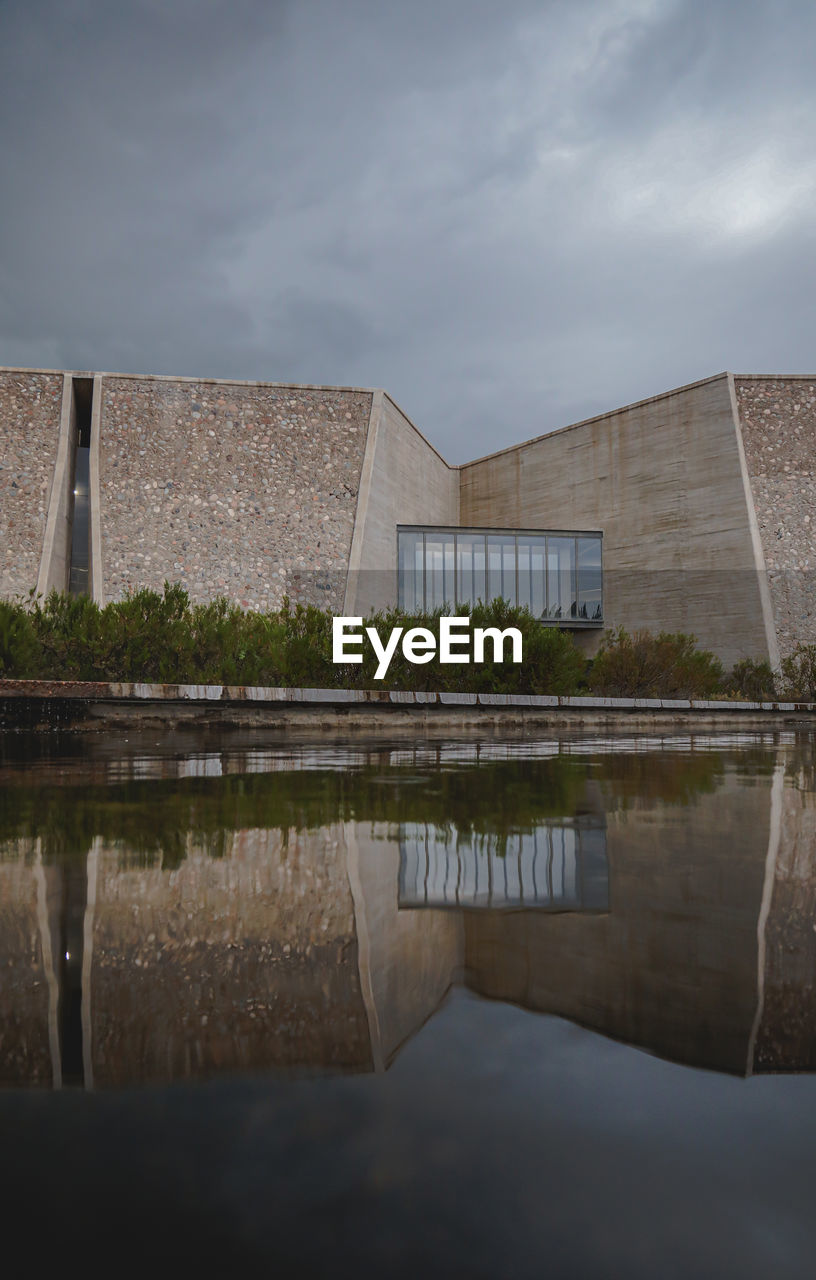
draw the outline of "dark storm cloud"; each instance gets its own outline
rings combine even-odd
[[[0,362],[384,386],[453,461],[728,367],[751,372],[811,369],[816,115],[811,60],[816,14],[807,3],[696,3],[691,0],[566,0],[553,3],[411,3],[183,0],[117,4],[61,1],[0,6],[0,159],[4,176],[0,238]]]

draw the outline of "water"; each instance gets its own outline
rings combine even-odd
[[[347,1276],[376,1267],[391,1275],[811,1276],[816,1242],[811,1189],[816,1168],[816,760],[813,735],[774,734],[376,743],[286,743],[258,735],[203,738],[6,738],[0,747],[0,1072],[4,1229],[39,1263],[97,1255],[119,1271],[170,1262]]]

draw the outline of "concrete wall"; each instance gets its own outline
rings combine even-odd
[[[25,595],[37,585],[58,446],[63,383],[63,374],[0,369],[0,598]]]
[[[760,536],[767,567],[776,633],[783,657],[799,642],[816,644],[816,377],[778,377],[738,375],[734,380],[741,430]]]
[[[738,437],[727,375],[722,375],[555,432],[462,467],[460,521],[467,526],[603,530],[605,618],[608,625],[691,632],[729,663],[742,656],[769,657],[769,636],[763,612],[759,561],[752,537],[749,502],[741,470]],[[590,652],[599,642],[599,632],[577,633]]]
[[[396,525],[403,524],[445,525],[459,523],[459,470],[448,465],[386,394],[379,392],[375,396],[359,498],[349,570],[349,583],[344,611],[347,615],[360,614],[397,603],[397,546]]]
[[[343,601],[359,483],[371,405],[370,391],[105,375],[102,379],[99,460],[104,599],[119,599],[129,590],[144,586],[161,590],[164,579],[185,584],[193,601],[206,601],[221,593],[245,608],[276,608],[284,595],[339,611]]]

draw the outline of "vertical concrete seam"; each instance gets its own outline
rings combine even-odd
[[[60,515],[64,508],[69,481],[71,420],[73,383],[71,375],[64,373],[57,452],[48,507],[48,512],[36,588],[36,595],[46,595],[53,585],[53,560]],[[67,575],[63,588],[67,587]]]
[[[347,873],[352,899],[357,939],[358,974],[369,1030],[373,1068],[376,1073],[382,1073],[385,1069],[381,1032],[374,994],[371,970],[371,950],[364,894],[359,866],[359,849],[354,822],[347,822],[342,824],[347,858]]]
[[[761,606],[769,659],[772,668],[778,672],[780,665],[780,657],[766,565],[758,523],[742,433],[739,418],[739,411],[733,373],[726,374],[744,492],[748,516],[749,527],[758,581]]]
[[[365,452],[361,469],[355,513],[355,518],[350,550],[343,610],[344,616],[352,616],[358,593],[358,581],[365,537],[365,532],[380,422],[382,417],[384,394],[382,390],[374,390],[372,394],[372,401],[367,432]]]
[[[48,912],[47,887],[42,859],[42,850],[41,839],[36,840],[35,877],[37,888],[37,917],[40,934],[41,951],[48,994],[48,1027],[49,1049],[52,1071],[52,1088],[59,1089],[62,1085],[61,1051],[59,1033],[59,982],[54,962],[53,945]]]
[[[94,1086],[93,1074],[92,1015],[92,995],[91,984],[93,961],[93,942],[100,854],[103,838],[96,836],[86,862],[87,889],[86,894],[86,906],[83,924],[83,949],[81,983],[81,1011],[82,1033],[83,1081],[86,1090],[92,1090]]]
[[[105,606],[103,572],[99,461],[100,455],[101,407],[103,380],[102,375],[94,374],[93,382],[89,461],[89,512],[90,534],[90,568],[91,572],[90,593],[93,599],[100,608]]]
[[[765,986],[766,930],[771,907],[781,833],[784,792],[784,764],[776,764],[771,787],[771,798],[768,851],[767,851],[761,903],[757,926],[757,1002],[749,1040],[746,1067],[746,1076],[753,1075],[755,1049],[764,1010]]]

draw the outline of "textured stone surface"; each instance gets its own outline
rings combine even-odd
[[[816,378],[762,378],[734,377],[741,427],[757,518],[767,568],[777,634],[782,657],[799,642],[816,643]]]
[[[0,370],[0,599],[27,594],[37,581],[58,442],[63,375]]]
[[[100,486],[105,598],[114,600],[143,585],[160,590],[165,579],[184,584],[194,602],[203,602],[221,594],[246,608],[276,608],[284,595],[339,611],[342,606],[372,394],[349,390],[107,377],[103,380],[100,449]]]

